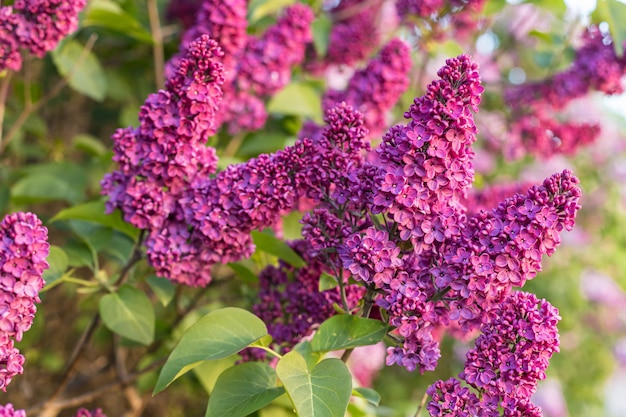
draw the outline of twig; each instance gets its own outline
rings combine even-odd
[[[419,405],[414,417],[419,417],[419,415],[424,407],[427,399],[428,398],[428,394],[425,392]]]
[[[68,81],[80,67],[92,49],[97,39],[97,34],[92,34],[88,40],[81,54],[69,74],[54,85],[47,94],[42,97],[39,101],[31,104],[27,103],[7,134],[4,141],[0,141],[0,152],[1,154],[31,114],[39,109],[57,95],[68,83]]]
[[[6,101],[8,94],[11,78],[13,73],[9,71],[0,83],[0,147],[2,147],[3,133],[3,127],[4,117],[6,106]]]
[[[373,286],[368,286],[366,294],[364,300],[363,310],[361,316],[362,318],[368,318],[371,312],[374,302],[374,297],[375,291]],[[346,349],[342,355],[341,360],[345,363],[349,358],[355,348],[349,348],[351,349]]]
[[[60,380],[56,388],[43,405],[42,416],[55,415],[46,410],[55,410],[57,407],[56,399],[60,396],[67,386],[78,362],[84,352],[87,345],[91,339],[100,322],[100,316],[97,311],[92,318],[90,323],[81,336],[72,353],[69,360],[62,373]],[[141,259],[141,245],[145,234],[145,230],[142,230],[134,247],[132,255],[126,264],[121,270],[120,275],[115,284],[116,286],[125,281],[129,272],[133,265]]]
[[[53,409],[59,411],[66,408],[76,407],[89,402],[106,392],[128,384],[134,381],[142,375],[159,367],[167,360],[163,358],[155,361],[144,369],[128,374],[124,380],[116,380],[100,386],[97,388],[75,397],[67,399],[54,401],[43,405],[39,405],[27,410],[27,415],[32,415],[36,413],[42,413],[39,417],[46,415],[46,409]]]
[[[158,7],[156,0],[147,0],[147,5],[150,27],[153,40],[153,56],[155,71],[155,80],[157,89],[163,89],[165,84],[164,77],[164,66],[163,35],[160,23]]]

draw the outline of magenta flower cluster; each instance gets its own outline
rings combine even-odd
[[[265,124],[267,116],[263,100],[277,93],[289,83],[293,67],[303,62],[306,47],[312,40],[311,25],[314,16],[310,8],[302,4],[296,4],[285,9],[275,23],[258,36],[247,35],[247,5],[245,0],[202,1],[195,23],[184,34],[180,48],[181,52],[168,63],[168,72],[171,72],[190,43],[200,35],[208,35],[219,43],[224,52],[223,62],[226,81],[223,86],[224,98],[217,121],[218,126],[226,125],[230,134],[257,130]]]
[[[412,66],[409,45],[398,39],[391,39],[379,52],[377,56],[369,60],[366,67],[356,71],[349,81],[347,87],[343,90],[328,89],[322,99],[322,106],[325,111],[344,101],[353,106],[360,112],[364,114],[365,126],[369,131],[370,137],[375,137],[381,134],[389,124],[387,120],[387,116],[389,111],[399,99],[409,85],[409,73]]]
[[[33,54],[41,58],[49,51],[55,48],[59,41],[77,28],[78,22],[78,14],[86,5],[86,0],[16,0],[12,6],[0,6],[0,71],[7,69],[19,72],[22,64],[22,57],[19,49],[27,49]]]
[[[45,286],[41,275],[49,266],[46,261],[49,251],[49,245],[47,241],[47,230],[33,213],[18,212],[6,216],[0,224],[0,381],[0,387],[4,392],[14,376],[23,372],[24,358],[14,346],[15,341],[21,341],[24,332],[30,329],[36,310],[35,303],[40,302],[39,291]]]
[[[551,255],[560,241],[559,232],[572,229],[580,195],[575,177],[568,171],[551,176],[540,186],[531,187],[525,194],[516,194],[500,203],[492,211],[481,211],[468,218],[465,205],[466,193],[473,180],[472,147],[476,131],[471,111],[477,109],[482,91],[476,66],[466,55],[448,60],[439,73],[440,79],[432,83],[423,97],[418,98],[404,116],[410,119],[408,125],[391,127],[377,150],[379,165],[371,168],[370,193],[365,195],[361,222],[342,223],[341,206],[332,198],[324,208],[332,213],[322,214],[318,211],[304,219],[303,235],[322,251],[335,244],[338,261],[341,267],[378,294],[376,305],[386,311],[399,343],[389,348],[387,362],[422,371],[434,369],[440,356],[436,331],[454,324],[466,332],[480,327],[487,311],[509,294],[513,286],[521,286],[541,269],[541,259],[544,254]],[[384,215],[379,220],[370,213]],[[347,174],[359,171],[354,167]]]
[[[559,351],[559,337],[556,325],[560,319],[557,309],[545,300],[538,300],[532,293],[516,292],[511,294],[485,314],[486,318],[480,328],[481,333],[475,342],[475,347],[467,353],[464,369],[458,377],[443,381],[438,381],[429,387],[427,393],[432,397],[426,408],[432,417],[479,415],[489,417],[542,417],[541,409],[531,403],[531,396],[536,390],[538,381],[546,378],[545,372],[552,354]]]
[[[512,107],[515,120],[511,128],[512,136],[507,138],[505,150],[510,158],[519,158],[525,153],[531,153],[546,158],[558,153],[573,154],[578,148],[590,144],[599,136],[600,128],[598,124],[588,123],[564,122],[556,119],[555,113],[563,109],[573,100],[584,96],[591,91],[597,91],[610,95],[623,93],[621,81],[626,71],[626,58],[616,56],[612,39],[608,33],[601,32],[599,28],[592,26],[587,29],[582,38],[583,45],[576,52],[576,57],[570,68],[541,81],[531,82],[518,86],[509,88],[505,93],[506,102]]]
[[[5,405],[0,405],[0,417],[26,417],[26,415],[25,410],[16,410],[11,403],[9,403]]]
[[[306,68],[314,73],[318,73],[332,65],[341,65],[352,66],[366,59],[375,51],[381,40],[381,34],[378,26],[383,3],[379,1],[364,3],[360,0],[341,0],[337,5],[328,11],[329,17],[333,23],[330,31],[326,55],[322,57],[315,55],[306,63]]]
[[[119,165],[118,170],[106,175],[102,182],[102,193],[108,195],[107,210],[121,209],[126,221],[137,227],[148,231],[147,247],[149,259],[160,274],[175,275],[180,282],[186,282],[193,285],[207,280],[198,272],[205,269],[198,257],[185,263],[180,257],[201,250],[201,246],[190,245],[194,240],[188,229],[181,200],[192,187],[202,185],[216,169],[217,159],[214,149],[205,146],[206,139],[216,131],[215,119],[222,93],[220,87],[224,81],[223,68],[218,59],[223,55],[217,44],[204,35],[190,45],[184,57],[180,61],[175,73],[167,81],[165,89],[149,96],[139,112],[140,127],[119,129],[113,136],[115,154],[113,158]]]
[[[308,336],[324,321],[335,314],[334,304],[338,305],[342,303],[340,292],[337,287],[320,292],[319,287],[320,276],[324,272],[329,272],[320,259],[310,255],[311,251],[306,241],[300,240],[289,243],[291,247],[305,260],[307,266],[300,268],[295,268],[281,261],[278,266],[268,266],[259,275],[259,292],[252,311],[267,324],[269,333],[273,339],[273,348],[280,353],[286,353],[294,346]],[[354,284],[345,286],[349,308],[355,308],[365,292],[365,288]],[[264,357],[265,353],[256,349],[251,349],[244,352],[244,358],[250,359]]]
[[[396,3],[396,10],[401,19],[406,23],[416,21],[420,21],[419,28],[426,24],[430,34],[434,39],[441,40],[446,36],[446,31],[451,32],[452,37],[457,40],[465,40],[476,30],[480,23],[479,15],[487,0],[398,0]]]

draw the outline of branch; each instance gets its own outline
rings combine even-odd
[[[156,0],[147,0],[147,6],[148,10],[150,27],[153,40],[153,56],[155,72],[155,80],[157,89],[163,89],[165,84],[164,77],[164,68],[163,35],[160,24],[158,7]]]
[[[9,131],[8,131],[4,141],[0,141],[0,152],[1,154],[31,114],[39,109],[57,95],[67,85],[69,80],[82,64],[92,49],[98,36],[96,34],[92,34],[89,38],[80,56],[77,60],[73,68],[68,75],[55,84],[49,91],[48,93],[35,103],[27,103]]]

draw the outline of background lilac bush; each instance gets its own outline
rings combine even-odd
[[[624,245],[624,152],[622,103],[626,6],[614,0],[600,0],[590,15],[560,1],[361,1],[189,0],[168,2],[15,0],[0,4],[0,210],[2,214],[0,249],[0,414],[10,416],[194,415],[509,416],[622,416],[626,411],[620,394],[626,387]]]

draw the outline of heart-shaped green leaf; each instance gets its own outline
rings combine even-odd
[[[388,325],[378,320],[365,318],[344,314],[340,314],[330,318],[321,324],[311,343],[314,351],[328,351],[353,348],[359,346],[363,346],[375,344],[383,340],[389,329]]]
[[[190,327],[183,335],[180,341],[170,355],[161,371],[154,390],[154,394],[163,390],[176,379],[202,362],[208,360],[220,359],[237,353],[249,345],[267,334],[267,329],[263,321],[248,311],[233,307],[215,310],[204,316]]]
[[[256,362],[249,362],[229,368],[219,376],[208,403],[206,417],[219,417],[223,416],[236,417],[244,417],[253,412],[262,408],[285,392],[284,387],[276,387],[276,372],[267,364]]]
[[[346,366],[341,360],[334,358],[326,359],[309,368],[304,358],[296,351],[290,351],[277,364],[276,371],[293,403],[299,417],[344,417],[352,391],[352,380],[351,375]]]

